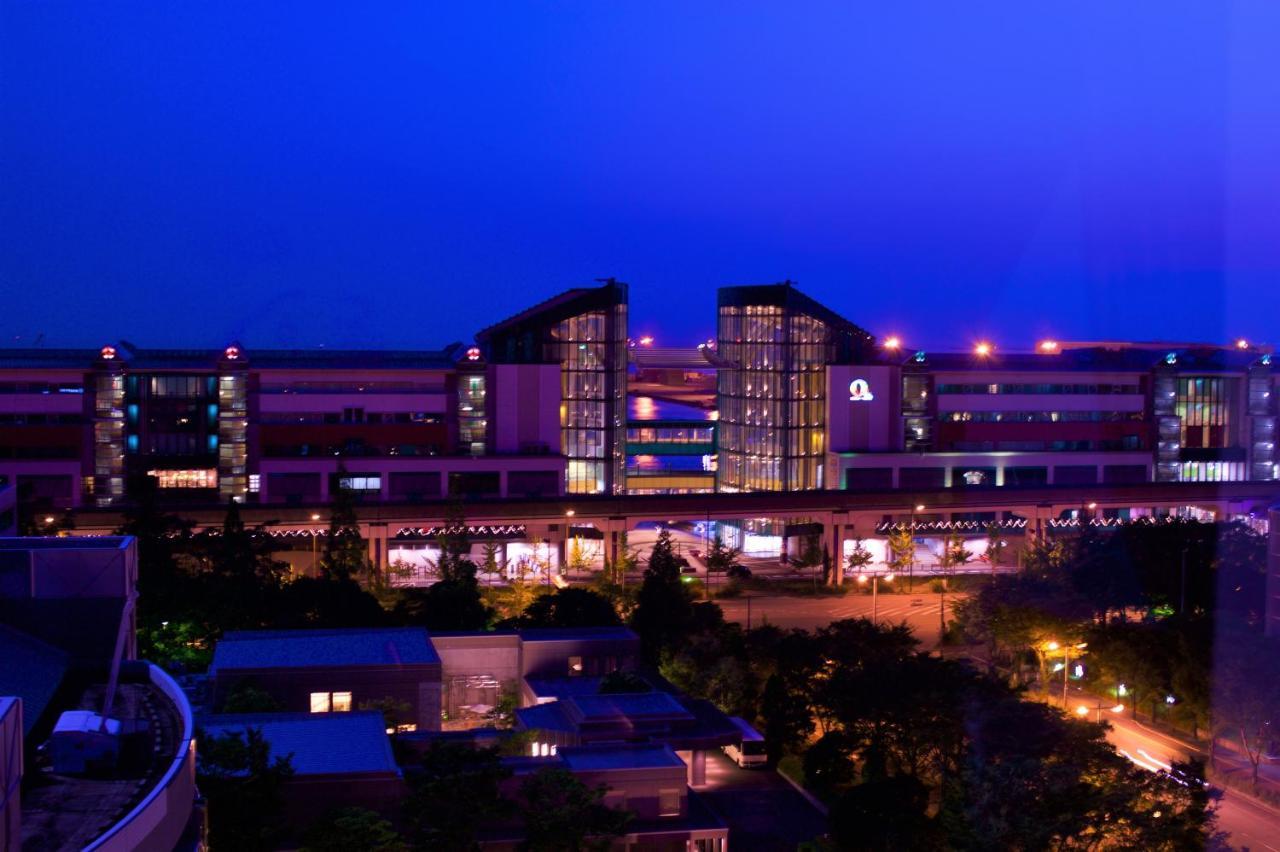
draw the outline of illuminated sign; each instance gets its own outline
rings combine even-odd
[[[870,389],[869,384],[865,379],[853,379],[848,386],[849,394],[849,401],[855,402],[864,401],[874,401],[874,396]]]

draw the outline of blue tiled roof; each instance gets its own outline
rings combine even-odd
[[[583,746],[559,748],[559,756],[569,769],[579,771],[613,769],[684,767],[684,763],[669,746],[662,744],[640,744],[634,745]]]
[[[598,693],[602,678],[593,676],[583,676],[579,677],[547,678],[526,678],[525,681],[535,696],[542,697],[562,698],[573,695],[593,695]]]
[[[385,729],[385,720],[377,710],[342,713],[307,714],[303,713],[218,715],[202,718],[200,723],[206,734],[217,736],[250,728],[259,728],[270,746],[271,757],[291,755],[291,765],[296,775],[388,772],[399,772]]]
[[[638,641],[638,636],[627,627],[617,626],[611,627],[564,628],[526,628],[518,631],[523,642],[581,640],[596,640],[609,639]]]
[[[217,645],[211,670],[375,665],[380,666],[408,664],[438,664],[440,659],[423,629],[413,628],[393,628],[389,629],[347,629],[313,630],[245,631],[227,633]]]
[[[681,718],[694,719],[688,710],[669,694],[655,691],[646,693],[629,693],[602,695],[581,695],[568,697],[563,701],[571,708],[569,712],[585,722],[594,722],[617,718],[635,719],[650,718]]]
[[[565,716],[563,702],[556,701],[548,703],[517,709],[515,714],[521,725],[528,730],[538,730],[572,732],[574,728],[573,723]]]
[[[67,669],[69,656],[64,652],[16,630],[0,625],[0,695],[20,697],[23,701],[24,736],[30,733],[59,687]]]

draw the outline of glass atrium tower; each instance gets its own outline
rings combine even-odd
[[[780,284],[721,288],[718,295],[718,327],[716,360],[719,367],[717,391],[719,452],[717,490],[724,492],[814,490],[825,488],[824,467],[826,448],[826,367],[830,364],[849,364],[875,360],[875,341],[871,335],[795,289],[789,281]]]
[[[490,363],[558,363],[561,367],[561,405],[560,410],[562,451],[567,460],[566,494],[617,494],[625,491],[625,445],[627,365],[627,286],[610,278],[601,287],[571,289],[477,334],[477,339]]]

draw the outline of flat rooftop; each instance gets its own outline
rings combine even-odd
[[[204,716],[199,722],[206,735],[218,736],[258,728],[269,745],[271,758],[290,755],[294,775],[349,774],[399,772],[385,728],[385,718],[377,711],[356,711],[337,713],[273,713]]]
[[[385,629],[357,629],[234,631],[226,634],[217,644],[210,671],[226,670],[350,666],[386,666],[438,664],[440,659],[422,628],[389,628]]]
[[[686,767],[684,763],[669,746],[662,744],[635,744],[631,745],[586,746],[564,747],[559,749],[559,757],[571,770],[584,771],[595,770]]]
[[[116,771],[105,777],[64,776],[28,767],[22,795],[22,849],[26,852],[68,852],[82,849],[129,813],[162,780],[183,740],[183,721],[178,709],[164,693],[149,682],[121,682],[110,715],[117,720],[148,720],[149,730],[121,741],[121,758]],[[106,685],[98,682],[86,688],[75,705],[57,709],[101,711]]]
[[[78,550],[110,550],[126,548],[133,539],[133,536],[68,536],[64,537],[0,537],[0,551],[55,551]]]
[[[627,627],[616,626],[610,627],[563,628],[528,628],[518,630],[518,634],[523,642],[585,640],[630,640],[639,641],[639,636]]]

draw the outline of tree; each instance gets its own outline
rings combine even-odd
[[[408,852],[409,847],[390,822],[375,812],[364,808],[351,807],[338,809],[327,814],[310,827],[303,837],[302,852],[347,852],[357,848],[369,852]]]
[[[949,581],[956,567],[967,563],[971,558],[972,554],[966,549],[963,537],[957,532],[953,532],[945,538],[942,549],[939,555],[939,563],[943,570],[942,592],[940,598],[940,625],[941,635],[945,637],[946,633],[946,612],[945,595]]]
[[[485,573],[490,575],[497,574],[501,571],[502,567],[499,563],[498,556],[500,552],[500,546],[495,542],[490,541],[485,543],[482,550],[482,569]]]
[[[1003,536],[1003,531],[998,523],[992,522],[986,527],[986,550],[982,557],[991,567],[993,576],[996,572],[997,567],[1001,565],[1008,546]]]
[[[602,785],[590,789],[568,770],[560,767],[549,767],[533,773],[521,784],[522,812],[526,835],[522,848],[531,852],[577,852],[581,850],[607,850],[612,844],[613,839],[622,836],[632,818],[632,813],[608,807],[603,801],[607,789]]]
[[[814,731],[813,715],[803,691],[797,687],[788,688],[787,680],[781,673],[775,672],[766,680],[761,700],[760,713],[764,721],[764,734],[769,765],[774,766],[787,752],[798,750]]]
[[[413,714],[411,703],[391,696],[386,696],[377,700],[362,701],[357,708],[362,711],[377,711],[382,714],[384,721],[384,728],[389,731],[398,732],[405,726],[416,724],[416,719]]]
[[[637,597],[637,605],[631,616],[631,625],[640,637],[643,657],[653,665],[661,659],[664,649],[674,647],[684,639],[692,627],[694,614],[692,598],[682,579],[679,560],[675,555],[670,532],[664,529],[660,532],[651,554],[642,585]]]
[[[901,574],[906,573],[908,577],[908,591],[910,591],[913,581],[914,555],[915,549],[914,536],[912,531],[904,527],[896,527],[891,530],[888,538],[889,564],[894,573]]]
[[[709,573],[726,573],[734,566],[738,564],[738,560],[740,556],[740,550],[726,545],[718,533],[712,541],[708,549],[705,560],[706,568]]]
[[[496,750],[475,748],[462,742],[433,740],[423,754],[417,772],[405,774],[411,785],[405,804],[406,835],[416,849],[477,850],[479,831],[499,823],[514,814],[514,804],[502,796],[500,786],[511,773],[502,763]]]
[[[850,572],[856,575],[862,574],[865,570],[874,560],[874,555],[867,549],[863,538],[858,537],[854,539],[854,545],[845,562]]]
[[[209,802],[209,839],[211,847],[254,851],[275,849],[284,835],[282,787],[293,773],[290,755],[271,758],[269,745],[258,728],[249,728],[242,731],[232,731],[219,736],[209,736],[202,731],[196,733],[200,746],[197,754],[197,783]]]
[[[1223,637],[1230,641],[1219,641],[1231,650],[1216,659],[1214,686],[1214,734],[1235,738],[1251,765],[1253,785],[1256,791],[1260,762],[1267,745],[1275,736],[1272,724],[1280,704],[1280,641],[1236,631]]]
[[[586,589],[574,587],[567,587],[539,597],[524,610],[523,625],[529,627],[555,627],[568,628],[614,626],[621,623],[616,611],[610,601],[599,593]]]
[[[807,568],[814,571],[813,579],[816,585],[817,571],[818,567],[824,564],[824,554],[822,538],[818,533],[809,533],[802,536],[800,551],[792,560],[796,568],[802,571]]]
[[[966,703],[966,743],[958,771],[944,782],[939,820],[951,847],[960,850],[1098,848],[1173,850],[1204,848],[1212,818],[1206,811],[1206,791],[1183,786],[1134,766],[1106,743],[1102,726],[1067,718],[1050,706],[1021,700],[1007,691]]]
[[[597,692],[601,694],[614,694],[645,693],[653,691],[653,686],[642,676],[634,672],[619,670],[615,670],[602,677]]]
[[[584,573],[589,570],[591,561],[587,554],[581,534],[571,538],[567,561],[569,570],[579,573]]]
[[[385,626],[387,614],[376,598],[351,579],[301,577],[285,586],[281,591],[271,627],[278,629],[315,628],[365,627]]]
[[[807,750],[803,758],[803,769],[807,787],[825,801],[832,801],[839,792],[855,780],[855,768],[853,757],[856,745],[852,739],[842,731],[830,731],[824,735]]]
[[[869,852],[896,852],[900,850],[946,848],[935,835],[935,827],[926,815],[930,788],[913,776],[895,776],[865,782],[849,788],[839,795],[830,813],[831,833],[839,848],[865,850]]]
[[[476,577],[474,564],[467,562],[465,566],[454,566],[452,578],[439,581],[424,589],[408,588],[401,590],[393,612],[398,623],[424,627],[430,631],[470,631],[487,629],[494,614],[484,603]]]
[[[221,712],[227,714],[273,713],[281,712],[282,708],[277,700],[269,693],[256,687],[250,683],[246,682],[237,685],[228,695],[223,704]]]
[[[360,531],[355,492],[343,484],[346,478],[346,468],[340,463],[331,493],[330,519],[321,560],[323,574],[326,578],[340,581],[347,580],[360,580],[370,577],[373,569],[368,556],[367,546]]]

